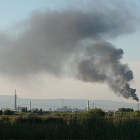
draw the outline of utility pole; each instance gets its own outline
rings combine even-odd
[[[94,108],[94,101],[93,103],[93,110]]]
[[[16,94],[16,89],[15,92],[15,112],[17,110],[16,105],[17,100],[16,97],[17,97]]]
[[[55,111],[55,105],[54,107],[54,113]]]

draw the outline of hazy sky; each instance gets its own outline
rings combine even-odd
[[[94,38],[94,41],[104,40],[111,43],[117,48],[122,48],[124,52],[122,63],[126,63],[133,72],[134,78],[131,82],[131,87],[136,88],[138,97],[140,97],[140,72],[139,74],[140,66],[140,38],[139,40],[140,32],[140,23],[139,12],[140,4],[139,0],[117,0],[112,2],[112,0],[99,1],[95,0],[44,0],[14,0],[10,1],[6,0],[0,0],[0,55],[0,86],[1,84],[0,93],[2,95],[13,95],[16,88],[18,97],[25,98],[61,98],[65,99],[69,98],[74,99],[100,99],[129,102],[136,102],[131,99],[126,99],[116,94],[103,82],[100,83],[96,82],[91,83],[89,82],[84,82],[76,78],[73,78],[75,74],[74,67],[67,75],[62,69],[63,67],[70,68],[64,64],[67,62],[72,61],[71,55],[76,55],[80,57],[81,52],[85,45],[91,44],[91,39]],[[78,23],[79,21],[91,28],[83,30],[79,27],[81,23]],[[74,27],[76,30],[72,30],[73,28],[69,31],[69,27]],[[93,23],[97,24],[96,27],[92,26]],[[95,18],[97,18],[97,23],[95,23]],[[47,43],[47,48],[44,47]],[[91,16],[95,13],[94,17]],[[73,73],[73,76],[69,76]],[[57,46],[57,49],[54,47]]]

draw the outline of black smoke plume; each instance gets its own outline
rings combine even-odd
[[[138,100],[135,94],[135,90],[131,89],[129,85],[131,80],[133,79],[133,73],[127,65],[121,63],[120,60],[123,54],[123,49],[117,49],[110,43],[103,41],[109,39],[118,37],[120,35],[131,33],[135,31],[136,22],[135,18],[131,12],[127,7],[127,5],[119,6],[123,4],[117,4],[110,1],[110,7],[94,3],[92,0],[89,7],[81,9],[76,8],[72,8],[65,10],[49,10],[42,12],[37,12],[33,13],[29,19],[23,22],[22,27],[22,31],[19,35],[15,40],[10,37],[6,33],[0,32],[0,72],[2,75],[18,77],[26,77],[31,75],[35,75],[44,73],[51,74],[55,76],[59,76],[68,75],[86,82],[107,83],[112,90],[117,94],[119,94],[126,98],[132,97],[136,100]]]
[[[133,97],[133,99],[138,101],[139,100],[135,93],[137,91],[134,89],[130,88],[129,82],[132,80],[133,80],[133,73],[126,64],[123,64],[119,61],[121,60],[124,53],[122,49],[118,49],[114,47],[111,43],[103,41],[95,44],[93,44],[87,47],[86,50],[85,54],[83,56],[84,59],[81,60],[78,67],[79,72],[77,77],[81,80],[85,81],[86,82],[105,83],[107,83],[112,90],[117,94],[123,96],[124,98],[128,98]]]

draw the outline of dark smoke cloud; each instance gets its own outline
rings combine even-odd
[[[129,93],[125,85],[127,83],[133,79],[133,74],[131,70],[129,70],[128,66],[120,63],[123,53],[123,49],[116,49],[113,45],[101,40],[104,40],[116,37],[120,35],[134,32],[135,28],[135,18],[127,8],[122,8],[113,5],[107,8],[104,4],[104,10],[96,7],[100,7],[98,2],[98,6],[93,4],[88,10],[86,9],[82,10],[77,8],[73,9],[56,11],[48,10],[44,12],[34,12],[31,16],[26,22],[24,21],[22,30],[24,30],[15,41],[11,39],[1,32],[0,37],[0,73],[10,76],[16,76],[25,77],[42,73],[47,73],[52,74],[56,76],[61,76],[68,73],[68,71],[71,71],[71,76],[75,77],[74,70],[78,79],[88,82],[94,82],[107,83],[109,87],[113,89],[115,93],[119,93],[123,95],[123,97],[128,98],[130,97]],[[101,42],[96,44],[88,46],[93,42],[97,42],[95,41]],[[69,62],[73,63],[74,67],[69,66]],[[74,55],[78,58],[76,61],[70,62],[75,59]],[[86,47],[86,53],[84,52]]]
[[[79,72],[77,78],[86,82],[105,83],[107,83],[109,86],[116,94],[121,95],[125,98],[128,98],[133,97],[133,99],[138,100],[138,98],[135,93],[137,91],[135,90],[130,88],[129,83],[133,78],[133,72],[129,69],[128,65],[124,64],[123,64],[119,61],[121,60],[124,53],[122,49],[118,49],[114,47],[111,43],[103,41],[104,42],[101,42],[94,44],[91,45],[86,48],[86,51],[83,57],[84,59],[81,60],[78,67]]]

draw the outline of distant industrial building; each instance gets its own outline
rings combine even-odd
[[[61,108],[57,108],[56,111],[61,112],[72,112],[74,110],[71,108],[67,108],[69,107],[65,106]]]
[[[14,103],[14,110],[19,112],[23,111],[26,112],[27,111],[27,107],[20,107],[18,106],[17,108],[17,99],[16,90],[15,90]]]
[[[27,112],[27,107],[20,107],[18,105],[17,111],[19,112],[23,112],[21,111],[26,112]]]
[[[15,92],[15,99],[14,106],[14,110],[17,111],[17,100],[16,89]]]
[[[72,112],[83,112],[88,110],[85,108],[86,109],[82,109],[74,108]]]

